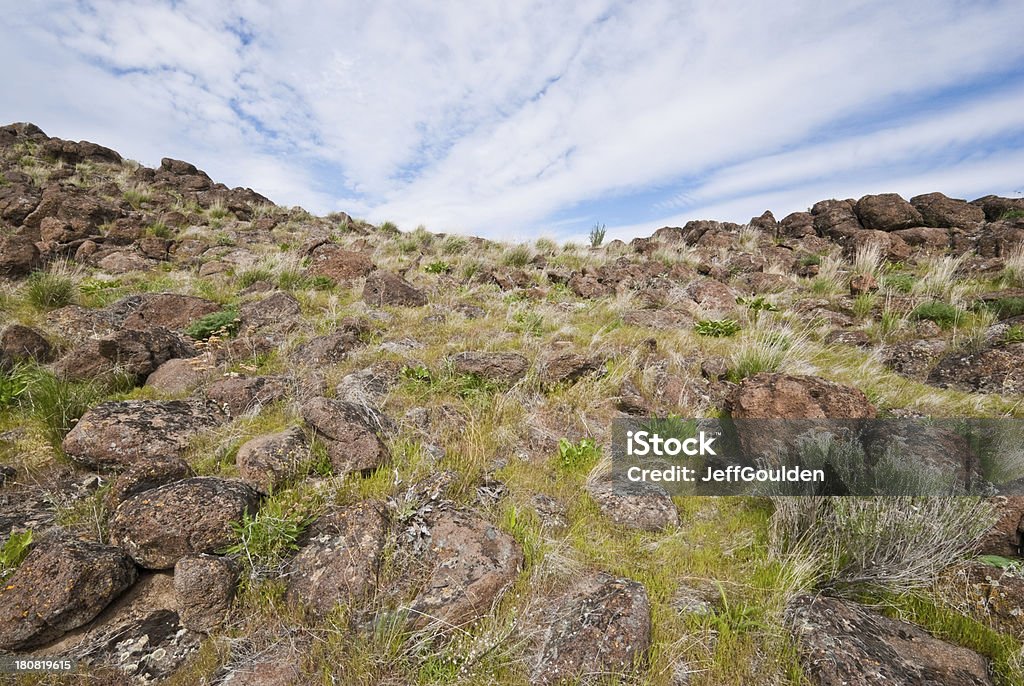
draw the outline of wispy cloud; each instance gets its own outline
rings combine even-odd
[[[252,186],[280,202],[322,211],[341,209],[373,219],[505,237],[580,233],[597,220],[616,227],[609,235],[644,234],[656,226],[700,215],[742,220],[766,207],[784,213],[826,197],[856,196],[873,191],[939,190],[955,195],[1018,190],[1024,139],[1024,45],[1008,27],[1022,25],[1021,2],[713,2],[420,3],[383,0],[377,3],[135,2],[49,0],[8,9],[0,35],[4,93],[0,120],[34,120],[54,135],[97,140],[153,164],[164,154],[192,160],[226,183]]]

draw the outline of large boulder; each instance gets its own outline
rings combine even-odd
[[[140,566],[150,569],[169,569],[185,556],[197,553],[217,553],[235,541],[231,523],[258,510],[259,497],[256,491],[243,482],[212,477],[195,477],[156,488],[128,498],[119,505],[110,520],[111,541],[123,547]]]
[[[206,398],[214,402],[231,416],[235,417],[250,414],[256,414],[265,406],[285,398],[289,391],[289,382],[283,377],[261,377],[229,376],[211,383],[206,390]]]
[[[560,351],[554,350],[543,355],[538,362],[539,376],[544,383],[552,386],[560,384],[572,384],[588,376],[603,372],[603,360],[595,356],[585,355],[567,350]]]
[[[422,627],[434,622],[447,626],[460,626],[486,615],[499,593],[515,580],[523,561],[523,550],[513,538],[472,512],[442,509],[429,519],[427,526],[430,533],[429,546],[423,554],[423,561],[430,573],[422,589],[411,604],[413,626]]]
[[[386,525],[382,507],[378,503],[364,502],[325,515],[312,524],[305,543],[292,561],[289,567],[287,597],[290,602],[300,605],[321,616],[329,612],[337,605],[360,600],[374,590],[385,543]]]
[[[241,478],[264,492],[269,492],[297,475],[302,464],[309,459],[310,451],[303,432],[300,428],[294,427],[284,431],[251,439],[239,448],[236,458],[236,462]]]
[[[941,193],[936,192],[917,196],[910,198],[910,202],[921,214],[925,226],[943,228],[973,228],[985,220],[985,214],[982,208],[962,200],[950,198]]]
[[[416,307],[425,306],[427,302],[427,296],[417,289],[400,276],[383,270],[377,270],[367,276],[362,295],[363,301],[370,305],[378,307],[387,305]]]
[[[23,235],[12,235],[6,236],[0,235],[0,277],[17,277],[26,276],[40,265],[40,253],[32,239]]]
[[[829,381],[813,376],[804,376],[775,373],[761,373],[743,380],[726,399],[726,407],[734,419],[814,419],[818,418],[855,419],[875,418],[877,411],[863,392],[858,389]]]
[[[56,372],[65,378],[73,380],[85,380],[109,378],[116,374],[127,375],[135,384],[142,383],[160,366],[171,359],[192,357],[196,355],[196,350],[180,336],[164,328],[158,327],[146,330],[122,329],[101,337],[88,339],[80,343],[57,363]]]
[[[0,183],[0,219],[9,223],[14,226],[20,226],[26,217],[37,207],[41,197],[41,192],[33,185],[28,177],[19,173],[8,172],[0,177],[7,183]]]
[[[196,320],[206,315],[218,312],[221,308],[217,303],[198,297],[171,293],[146,294],[123,323],[124,328],[147,329],[154,327],[162,327],[174,330],[183,330]]]
[[[143,461],[180,456],[196,433],[215,427],[226,419],[215,404],[199,401],[148,401],[135,400],[103,403],[89,410],[63,440],[63,450],[74,462],[93,469],[108,469],[121,470]]]
[[[543,621],[546,625],[531,676],[531,683],[540,686],[577,682],[581,677],[601,677],[628,674],[638,660],[644,657],[651,643],[651,608],[645,586],[635,581],[599,573],[575,581],[571,593],[551,604]]]
[[[894,192],[876,195],[868,195],[861,198],[856,204],[855,211],[863,227],[867,229],[886,231],[894,231],[923,225],[924,221],[919,211],[910,203]]]
[[[387,449],[378,435],[379,428],[372,423],[361,406],[345,401],[320,397],[311,400],[301,407],[302,416],[308,425],[314,429],[316,436],[326,444],[327,451],[335,475],[342,475],[350,472],[374,470],[388,458]]]
[[[458,373],[478,376],[485,379],[508,383],[516,381],[522,378],[529,367],[529,361],[522,354],[507,352],[468,351],[456,354],[452,358],[453,369]]]
[[[943,357],[929,373],[927,379],[928,383],[944,388],[950,388],[972,392],[989,393],[1019,394],[1024,392],[1024,343],[1007,343],[995,341],[978,349],[956,350]]]
[[[123,162],[119,153],[109,148],[87,141],[76,142],[57,138],[51,138],[40,146],[39,153],[43,157],[72,166],[85,162],[101,163],[119,165]]]
[[[209,634],[223,624],[232,601],[240,572],[240,566],[229,558],[205,554],[187,556],[178,560],[174,567],[174,586],[181,625],[192,631]]]
[[[818,235],[836,240],[864,229],[854,209],[854,200],[824,200],[817,203],[812,207],[811,212],[814,229]]]
[[[0,335],[0,370],[5,364],[30,361],[43,363],[49,361],[52,357],[53,350],[51,345],[41,333],[30,327],[18,324],[11,324]]]
[[[369,255],[363,252],[348,250],[334,244],[327,243],[319,246],[314,250],[310,257],[309,273],[316,276],[323,276],[339,283],[348,283],[356,279],[367,276],[376,268]]]
[[[92,620],[114,599],[136,580],[136,567],[121,548],[65,538],[57,538],[38,544],[9,579],[0,588],[0,650],[7,651],[25,650],[42,645]]]
[[[987,660],[974,651],[939,640],[917,626],[889,618],[854,603],[827,597],[798,596],[787,609],[787,619],[797,643],[798,656],[805,676],[815,686],[873,686],[885,684],[913,684],[923,686],[992,686]]]

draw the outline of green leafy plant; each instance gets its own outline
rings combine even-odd
[[[887,290],[903,293],[910,293],[916,280],[913,275],[905,273],[895,273],[884,276],[881,282],[883,287]]]
[[[600,246],[603,242],[606,234],[606,228],[604,224],[600,223],[596,223],[590,230],[589,235],[589,239],[591,247],[595,248]]]
[[[433,274],[447,274],[452,271],[452,267],[448,262],[441,260],[437,260],[428,264],[424,269],[425,272]]]
[[[911,319],[918,320],[927,320],[932,321],[943,328],[948,328],[957,324],[963,313],[960,309],[942,301],[934,300],[917,306],[910,314]]]
[[[1006,221],[1024,218],[1024,209],[1012,209],[1004,212],[1000,217],[1000,221]]]
[[[50,310],[66,306],[74,301],[77,289],[74,281],[67,275],[51,272],[35,272],[26,280],[26,300],[35,308],[39,310]]]
[[[255,514],[245,513],[241,519],[230,523],[236,541],[221,551],[228,555],[236,556],[243,560],[249,572],[249,579],[258,579],[278,572],[292,552],[298,549],[297,541],[312,519],[295,507],[288,506],[281,500],[273,498],[267,500]]]
[[[195,321],[185,329],[185,333],[193,339],[205,341],[215,335],[221,337],[235,335],[240,325],[240,320],[237,310],[230,308],[203,316]]]
[[[404,379],[412,382],[429,384],[433,381],[430,371],[427,367],[421,365],[413,366],[406,365],[401,368],[400,372],[400,376]]]
[[[1003,341],[1009,343],[1017,343],[1024,342],[1024,326],[1018,325],[1012,325],[1003,335]]]
[[[596,463],[600,455],[599,449],[593,439],[582,439],[575,444],[567,439],[561,438],[558,445],[558,466],[565,471],[575,472],[587,470]]]
[[[731,337],[740,331],[740,325],[735,320],[729,319],[723,319],[719,320],[702,320],[696,323],[694,327],[695,332],[699,335],[711,337]]]
[[[0,369],[0,409],[13,404],[25,393],[29,386],[31,380],[31,376],[26,367],[20,365],[16,365],[11,368],[6,370]]]
[[[33,540],[32,529],[21,533],[11,533],[7,540],[0,549],[0,580],[4,580],[14,572],[28,554]]]
[[[770,301],[763,294],[758,296],[738,297],[736,303],[748,307],[746,308],[751,312],[754,323],[758,321],[761,312],[776,312],[780,309]]]

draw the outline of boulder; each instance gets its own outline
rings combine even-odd
[[[864,228],[854,210],[854,200],[825,200],[817,203],[812,207],[811,212],[814,229],[817,235],[838,240]]]
[[[886,193],[877,195],[868,195],[861,198],[856,204],[854,209],[863,227],[870,230],[894,231],[923,225],[924,221],[919,211],[911,204],[895,193]]]
[[[920,212],[925,226],[943,228],[963,228],[972,229],[985,220],[985,214],[982,208],[962,200],[950,198],[941,193],[936,192],[912,197],[909,202]]]
[[[258,377],[230,376],[211,383],[206,390],[206,396],[233,417],[249,414],[256,414],[265,406],[287,397],[289,390],[289,382],[284,377]]]
[[[67,538],[56,538],[37,544],[14,573],[0,588],[0,650],[11,651],[30,649],[44,644],[92,620],[114,599],[136,580],[136,567],[121,548]]]
[[[120,154],[113,150],[88,141],[75,142],[58,138],[51,138],[41,145],[38,152],[41,156],[54,161],[59,161],[72,167],[83,162],[89,162],[119,165],[123,162]]]
[[[513,538],[472,512],[442,509],[429,519],[427,526],[430,533],[428,549],[422,554],[423,561],[430,573],[422,589],[411,604],[411,623],[418,629],[435,622],[445,626],[460,626],[486,615],[500,592],[515,580],[523,561],[522,549]]]
[[[297,475],[300,467],[310,458],[310,451],[303,432],[300,428],[295,427],[284,431],[251,439],[239,448],[236,458],[236,462],[241,478],[263,492],[269,492]]]
[[[298,301],[288,293],[278,292],[259,301],[243,305],[240,310],[240,317],[242,321],[241,332],[270,325],[275,325],[301,315],[301,307]]]
[[[147,329],[154,327],[161,327],[174,330],[183,330],[196,320],[204,316],[221,310],[221,306],[212,301],[197,297],[172,293],[145,294],[141,301],[125,319],[123,323],[124,328]]]
[[[215,363],[211,355],[205,354],[197,357],[171,359],[162,364],[146,378],[145,386],[166,394],[177,395],[186,395],[210,378],[215,370]]]
[[[256,491],[243,482],[212,477],[194,477],[142,492],[123,501],[117,508],[110,520],[110,539],[125,549],[139,565],[148,569],[169,569],[185,556],[196,553],[217,553],[235,541],[231,523],[258,510],[259,497]]]
[[[9,223],[14,226],[20,226],[26,217],[33,212],[38,205],[41,197],[41,192],[31,184],[30,179],[26,176],[20,177],[8,171],[0,177],[8,182],[6,184],[0,183],[0,219]]]
[[[735,310],[737,294],[728,286],[714,279],[702,277],[693,281],[686,286],[683,292],[686,297],[691,300],[705,313],[713,317],[723,316]]]
[[[401,306],[418,307],[427,305],[427,297],[401,277],[390,272],[377,270],[367,276],[362,295],[363,302],[376,307],[386,306]]]
[[[1019,394],[1024,393],[1024,343],[1008,343],[996,340],[989,343],[978,349],[955,350],[942,357],[927,375],[927,383],[944,388],[951,388],[964,391],[986,393]]]
[[[109,469],[120,470],[145,461],[180,456],[196,433],[215,427],[226,419],[214,404],[194,400],[186,401],[134,401],[104,402],[85,413],[63,440],[63,450],[74,462],[93,469]]]
[[[232,601],[240,572],[240,566],[229,558],[204,554],[186,556],[178,560],[174,566],[174,588],[177,600],[177,609],[181,625],[187,629],[206,634],[213,632],[223,624]]]
[[[946,349],[945,341],[938,340],[914,340],[886,346],[881,349],[881,357],[883,364],[899,374],[908,378],[924,382],[930,368]]]
[[[923,686],[992,686],[987,660],[973,651],[935,638],[917,626],[889,618],[854,603],[822,596],[805,596],[796,597],[787,609],[787,620],[796,641],[799,660],[805,677],[816,686],[843,684],[849,686],[872,686],[884,684],[913,684]]]
[[[366,471],[378,468],[388,457],[387,450],[377,433],[379,427],[373,425],[361,406],[345,401],[320,397],[310,400],[301,409],[302,417],[324,443],[335,475],[341,475],[356,471]]]
[[[158,327],[147,330],[122,329],[101,337],[88,339],[80,343],[57,363],[56,370],[62,377],[73,380],[85,380],[111,378],[115,373],[126,375],[136,384],[142,383],[160,366],[171,359],[192,357],[196,355],[196,350],[180,336],[167,329]]]
[[[950,247],[951,238],[949,230],[941,228],[919,227],[905,229],[892,232],[892,235],[898,237],[917,252],[942,253]]]
[[[21,235],[12,235],[6,236],[0,235],[0,276],[15,278],[25,276],[40,266],[40,256],[39,251],[31,238]]]
[[[679,514],[671,497],[659,485],[637,482],[604,480],[588,485],[587,489],[603,514],[615,523],[627,528],[655,532],[678,526],[680,522]]]
[[[374,591],[385,543],[386,523],[380,503],[364,502],[324,515],[311,525],[307,540],[290,563],[286,596],[289,602],[306,608],[316,615],[323,616],[339,604],[345,604],[362,599]]]
[[[0,335],[0,369],[5,362],[12,363],[32,361],[42,363],[48,362],[52,358],[53,350],[51,345],[43,335],[33,328],[18,324],[11,324]]]
[[[340,246],[330,243],[326,243],[319,246],[311,253],[308,271],[313,276],[324,276],[338,283],[346,284],[356,279],[367,276],[376,268],[372,260],[366,253],[344,249]]]
[[[603,371],[603,361],[599,358],[568,351],[559,352],[555,351],[544,355],[539,362],[539,372],[541,380],[547,385],[568,384],[574,383],[587,376]]]
[[[360,323],[353,320],[348,322],[343,322],[339,329],[328,334],[316,337],[301,345],[292,356],[298,362],[313,365],[335,364],[342,361],[350,351],[362,345],[360,336],[366,332],[366,327]]]
[[[520,380],[525,374],[529,367],[529,360],[519,353],[505,352],[467,351],[456,354],[452,358],[453,369],[459,374],[474,375],[484,379],[506,383],[510,383]]]
[[[571,592],[553,603],[543,621],[545,626],[531,674],[531,683],[540,686],[551,686],[568,682],[575,683],[581,678],[603,678],[616,675],[628,675],[637,661],[644,658],[651,644],[651,608],[645,586],[633,580],[597,573],[575,581]]]
[[[108,509],[113,510],[123,501],[137,494],[171,483],[195,476],[194,470],[180,457],[172,456],[145,460],[130,466],[115,478],[106,497]]]
[[[976,546],[979,553],[1009,557],[1019,557],[1022,553],[1022,542],[1024,542],[1024,496],[1005,496],[1001,495],[986,499],[993,508],[997,518],[995,523]]]
[[[856,419],[874,418],[877,410],[860,390],[812,376],[804,376],[775,373],[762,373],[746,379],[730,393],[726,401],[726,408],[734,419],[809,419],[819,418]]]

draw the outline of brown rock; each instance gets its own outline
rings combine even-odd
[[[485,615],[500,592],[516,578],[523,561],[523,551],[513,538],[477,515],[466,511],[442,510],[429,521],[430,536],[428,549],[424,554],[424,562],[431,571],[423,589],[411,604],[412,622],[415,627],[422,627],[434,622],[445,626],[466,624]]]
[[[660,486],[639,482],[598,481],[587,489],[603,514],[617,524],[627,528],[654,532],[678,526],[680,522],[679,515],[672,498]]]
[[[124,274],[137,271],[146,271],[156,266],[155,262],[144,257],[132,251],[117,251],[108,254],[98,261],[97,266],[106,271],[112,274]]]
[[[236,462],[241,478],[250,483],[263,492],[269,492],[295,476],[304,461],[309,460],[310,452],[304,433],[296,427],[284,431],[255,438],[248,441],[239,448],[236,458]]]
[[[375,307],[379,307],[387,305],[417,307],[427,305],[427,299],[424,294],[398,275],[385,271],[377,270],[367,276],[362,295],[364,302]]]
[[[826,597],[800,596],[793,601],[787,611],[787,619],[798,645],[797,649],[804,675],[816,686],[843,684],[850,686],[872,686],[884,684],[913,684],[923,686],[991,686],[987,660],[973,651],[938,640],[916,626],[889,618],[854,603]]]
[[[978,553],[996,555],[1007,557],[1016,557],[1022,555],[1022,542],[1024,542],[1024,496],[996,496],[986,500],[994,508],[997,518],[996,522],[977,545]]]
[[[454,369],[457,373],[478,376],[485,379],[509,383],[519,380],[525,375],[529,367],[529,361],[524,356],[517,353],[474,351],[469,351],[455,354],[452,359]]]
[[[548,613],[547,624],[531,675],[531,683],[542,686],[573,682],[582,677],[625,675],[632,670],[636,661],[644,657],[651,643],[651,609],[646,590],[642,584],[625,578],[614,578],[602,572],[576,581],[571,593],[554,603]]]
[[[33,328],[17,324],[11,324],[0,335],[0,368],[5,360],[12,363],[29,361],[46,362],[52,358],[52,347],[43,335]]]
[[[16,278],[27,275],[40,266],[40,254],[34,242],[28,237],[21,235],[0,236],[0,276]]]
[[[701,277],[693,281],[685,287],[684,294],[710,316],[719,316],[734,311],[736,304],[737,293],[724,284],[714,279]]]
[[[541,378],[546,384],[553,385],[565,383],[573,383],[589,375],[597,373],[603,369],[603,362],[598,358],[567,351],[550,353],[542,358],[539,364]]]
[[[946,229],[941,228],[915,227],[893,232],[893,235],[898,237],[917,251],[922,251],[934,253],[942,253],[950,247],[950,232]]]
[[[942,354],[946,347],[945,342],[940,340],[914,340],[884,347],[881,351],[882,363],[901,375],[915,380],[924,381],[932,365]]]
[[[357,471],[365,471],[375,469],[387,459],[387,449],[377,434],[377,427],[371,424],[361,406],[344,401],[325,398],[314,398],[303,406],[301,411],[304,419],[315,431],[317,436],[325,442],[335,476]]]
[[[173,457],[156,458],[143,461],[131,466],[116,477],[106,498],[107,507],[113,510],[121,502],[137,494],[171,483],[195,476],[194,471],[181,457]]]
[[[177,598],[177,606],[181,625],[190,630],[206,634],[213,632],[223,624],[232,601],[240,571],[239,565],[228,558],[211,555],[202,554],[186,556],[178,560],[174,567],[174,587]]]
[[[601,283],[598,279],[593,276],[576,273],[569,279],[568,286],[573,293],[581,298],[594,299],[614,295],[615,291],[614,287]]]
[[[135,581],[136,569],[130,558],[120,548],[71,539],[52,539],[37,544],[14,573],[0,588],[0,650],[12,651],[29,649],[46,643],[92,620],[115,598]]]
[[[211,377],[215,370],[213,359],[209,354],[185,359],[173,359],[163,363],[152,373],[146,379],[145,386],[155,389],[163,393],[174,395],[184,395],[189,393]]]
[[[337,330],[325,335],[316,337],[300,346],[293,357],[298,362],[315,365],[334,364],[343,361],[350,351],[362,345],[361,337],[367,330],[366,324],[355,320],[351,320],[342,323]]]
[[[311,527],[308,539],[290,564],[287,597],[290,602],[304,606],[317,615],[325,615],[337,605],[360,600],[375,590],[378,571],[385,543],[386,523],[380,503],[365,502],[327,514],[316,521]]]
[[[850,280],[850,293],[855,296],[864,294],[878,290],[878,284],[874,277],[870,274],[854,274]]]
[[[196,433],[213,427],[226,419],[216,406],[202,401],[143,401],[104,402],[88,411],[63,440],[63,450],[73,461],[93,469],[123,469],[143,461],[180,455]]]
[[[864,228],[885,231],[894,231],[923,225],[924,221],[919,211],[911,204],[895,193],[878,194],[861,197],[854,209]]]
[[[802,376],[774,373],[762,373],[744,380],[727,398],[726,405],[733,418],[778,419],[826,418],[847,419],[875,418],[876,410],[861,390],[812,376]]]
[[[197,353],[182,337],[164,328],[154,328],[147,330],[123,329],[99,338],[89,339],[79,344],[57,363],[56,370],[63,377],[74,380],[109,378],[116,373],[129,376],[135,384],[141,383],[161,365],[171,359],[192,357]]]
[[[319,246],[314,250],[310,258],[311,262],[308,270],[311,275],[325,276],[338,283],[348,283],[356,279],[364,277],[371,273],[375,268],[372,259],[366,253],[348,250],[334,244],[327,243]]]
[[[259,496],[251,487],[239,481],[208,477],[195,477],[142,492],[122,502],[110,519],[111,540],[125,549],[139,565],[149,569],[169,569],[181,558],[194,553],[217,553],[235,541],[230,523],[258,510]]]
[[[144,294],[141,301],[125,319],[123,323],[124,328],[141,329],[160,327],[175,330],[183,330],[196,320],[206,315],[220,311],[221,307],[215,302],[197,297],[172,293]]]
[[[943,228],[973,228],[985,220],[985,214],[982,208],[968,203],[964,200],[952,199],[938,192],[911,197],[910,202],[920,213],[925,226]]]
[[[927,383],[937,386],[973,392],[988,393],[1019,394],[1024,392],[1024,343],[1005,343],[1001,341],[994,341],[977,350],[959,350],[951,352],[942,358],[927,376]]]
[[[818,235],[835,239],[839,239],[853,232],[864,229],[854,209],[855,202],[851,200],[826,200],[816,203],[812,208],[811,213],[815,230]]]
[[[287,380],[281,377],[255,377],[235,376],[221,379],[210,384],[206,391],[206,397],[222,408],[231,416],[236,417],[248,414],[257,414],[263,407],[286,397],[289,391]]]

